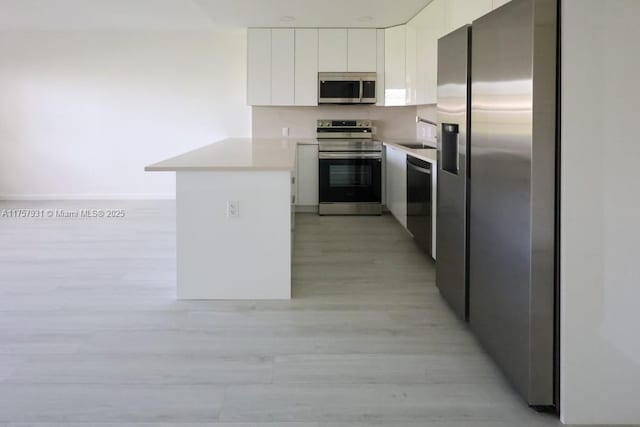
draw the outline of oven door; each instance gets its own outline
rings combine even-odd
[[[329,103],[338,104],[342,103],[347,104],[360,103],[362,90],[361,80],[346,76],[338,76],[324,77],[321,75],[319,79],[318,103]]]
[[[330,153],[320,152],[319,157],[319,203],[381,203],[381,153]]]

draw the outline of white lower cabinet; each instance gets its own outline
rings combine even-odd
[[[318,145],[299,145],[297,148],[297,189],[296,206],[303,207],[317,207],[319,202],[318,159]]]
[[[386,206],[403,227],[407,228],[407,202],[406,191],[407,187],[406,176],[406,154],[402,151],[393,147],[385,146],[386,186]]]

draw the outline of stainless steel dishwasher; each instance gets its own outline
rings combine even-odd
[[[432,256],[432,175],[431,164],[427,162],[408,155],[406,160],[407,168],[407,226],[414,239],[418,246]]]

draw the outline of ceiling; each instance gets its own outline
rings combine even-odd
[[[386,27],[405,23],[432,0],[0,0],[0,30],[106,30],[129,29],[141,30],[150,29],[203,29],[217,26],[230,27]]]
[[[236,25],[246,27],[275,27],[279,26],[290,27],[369,27],[374,28],[387,27],[404,23],[413,17],[428,4],[430,0],[194,0],[211,19],[217,22],[230,22]],[[282,17],[294,17],[295,21],[287,22],[282,22]]]

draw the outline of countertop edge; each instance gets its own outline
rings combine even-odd
[[[293,172],[296,167],[296,163],[295,148],[301,145],[318,145],[317,140],[305,138],[262,138],[241,137],[237,138],[228,138],[194,149],[173,157],[143,167],[145,172],[176,172],[199,171],[255,172],[272,172],[276,171]],[[181,157],[189,155],[193,156],[197,152],[205,150],[218,143],[231,142],[234,140],[257,141],[283,141],[288,142],[293,150],[292,156],[287,164],[281,164],[270,166],[254,166],[240,165],[236,166],[231,164],[225,165],[212,165],[202,164],[198,165],[196,161],[194,165],[167,165],[166,163],[173,162]]]
[[[419,149],[414,149],[403,146],[393,142],[387,142],[383,141],[383,145],[395,148],[403,152],[408,155],[425,161],[434,165],[438,163],[436,158],[432,158],[425,154],[418,152]],[[435,155],[436,155],[437,150],[433,149],[427,149]]]
[[[209,172],[254,172],[290,172],[294,170],[294,167],[245,167],[223,166],[185,166],[181,167],[173,166],[175,167],[167,166],[148,166],[144,168],[145,172]]]

